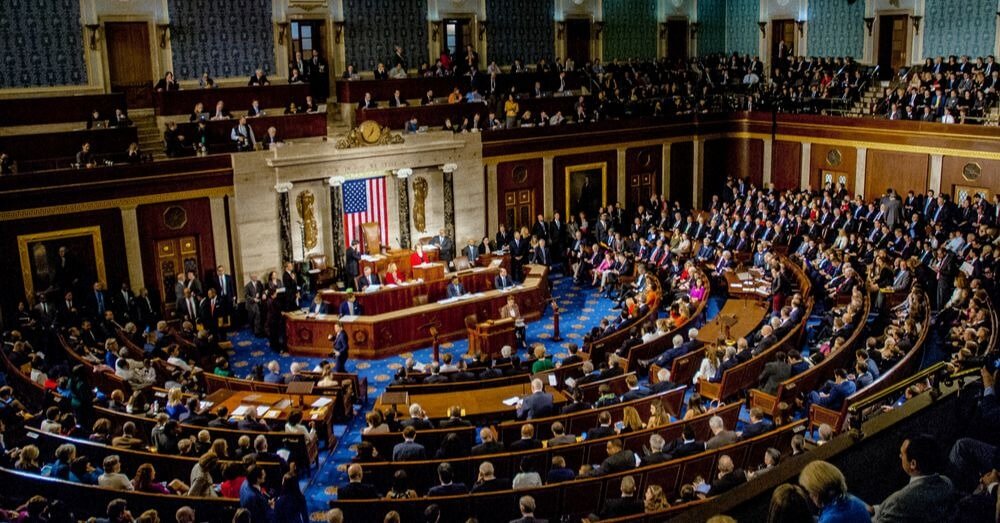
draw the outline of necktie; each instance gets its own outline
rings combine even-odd
[[[224,274],[221,278],[220,287],[221,285],[220,294],[223,296],[227,295],[226,294],[226,281],[225,276]]]
[[[214,316],[215,301],[214,299],[210,301],[210,314]]]
[[[193,317],[196,315],[194,305],[193,299],[189,298],[188,301],[188,311],[189,315]]]
[[[105,309],[104,308],[103,295],[99,292],[97,293],[98,311],[102,313],[103,313]]]

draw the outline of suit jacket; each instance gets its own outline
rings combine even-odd
[[[642,398],[647,396],[650,394],[650,390],[647,388],[641,386],[637,388],[629,390],[622,395],[621,400],[622,402],[629,401]]]
[[[630,450],[624,449],[617,453],[609,456],[600,464],[599,474],[603,475],[623,471],[630,470],[636,467],[635,454]]]
[[[708,440],[705,445],[706,450],[710,450],[722,447],[734,443],[738,440],[738,436],[734,431],[728,430],[723,430],[723,431],[715,435]]]
[[[756,423],[748,423],[746,424],[742,433],[742,439],[748,439],[765,433],[773,429],[773,423],[766,419]]]
[[[710,494],[714,496],[728,491],[742,484],[747,482],[747,478],[743,469],[735,469],[734,471],[719,478],[712,482],[710,492]]]
[[[587,439],[590,440],[601,438],[613,435],[615,434],[614,429],[610,426],[597,426],[587,431]]]
[[[351,315],[351,306],[347,300],[345,300],[340,304],[339,311],[339,316],[344,316]],[[356,301],[353,304],[353,315],[363,315],[363,310],[361,304]]]
[[[423,445],[410,441],[405,441],[394,446],[392,457],[392,461],[413,461],[426,459],[426,451]]]
[[[438,485],[429,489],[428,496],[440,496],[459,495],[469,493],[465,483],[458,483],[452,483],[448,485]]]
[[[494,284],[496,289],[503,289],[513,287],[515,284],[514,280],[508,275],[504,277],[498,275],[494,279]]]
[[[530,517],[524,517],[516,519],[510,521],[510,523],[548,523],[548,519],[542,519],[529,516]]]
[[[606,500],[604,509],[600,515],[603,518],[613,518],[637,514],[644,512],[644,502],[631,495],[630,497],[624,497],[610,498]]]
[[[371,276],[365,276],[363,275],[358,277],[358,289],[364,289],[372,285],[381,285],[381,279],[378,274],[372,272]]]
[[[545,416],[551,414],[554,409],[553,398],[551,394],[544,392],[533,393],[523,398],[523,403],[517,410],[517,415],[518,419],[531,419]]]
[[[936,474],[914,478],[905,486],[891,495],[881,504],[875,507],[875,515],[872,519],[873,523],[900,522],[932,522],[946,520],[953,510],[953,487],[951,481],[946,477]]]
[[[762,390],[768,394],[775,394],[781,382],[787,379],[791,376],[791,368],[785,361],[771,361],[766,364],[758,379],[759,382],[763,383]]]
[[[460,296],[465,294],[464,286],[460,284],[449,284],[447,288],[447,297],[452,298]]]
[[[368,484],[351,482],[349,484],[339,488],[337,494],[338,499],[348,500],[357,499],[379,499],[379,496],[373,485]]]
[[[346,252],[346,264],[345,269],[348,275],[355,279],[360,272],[359,265],[362,258],[361,253],[355,247],[349,247]]]

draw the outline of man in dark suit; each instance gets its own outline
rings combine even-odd
[[[666,442],[661,435],[653,433],[649,439],[649,452],[641,458],[641,462],[642,466],[669,461],[673,457],[668,453],[664,452],[664,449]]]
[[[244,287],[244,301],[247,314],[248,325],[256,337],[262,337],[265,335],[264,326],[264,313],[261,309],[265,299],[264,292],[264,284],[260,282],[256,273],[251,273],[250,279]]]
[[[363,314],[363,309],[360,303],[357,303],[356,298],[353,292],[347,292],[345,299],[340,305],[338,311],[340,316],[354,316]]]
[[[903,521],[938,521],[946,519],[953,512],[953,486],[950,479],[940,474],[943,463],[941,452],[932,435],[920,434],[904,440],[900,452],[902,468],[911,479],[905,486],[888,497],[880,504],[875,506],[873,521],[878,522]]]
[[[346,252],[345,271],[347,278],[346,283],[348,287],[356,285],[356,281],[360,273],[360,265],[362,258],[362,256],[359,250],[359,241],[354,238]]]
[[[447,288],[447,298],[454,298],[462,296],[466,294],[465,288],[461,283],[458,277],[454,277],[450,283]]]
[[[292,262],[288,261],[285,265],[284,271],[282,275],[282,283],[285,290],[284,295],[284,311],[291,311],[298,308],[298,297],[299,289],[295,273],[293,272],[294,266]]]
[[[620,497],[612,498],[608,498],[605,503],[605,507],[601,514],[601,518],[616,518],[640,513],[644,511],[644,505],[642,501],[637,498],[635,481],[632,475],[627,475],[621,479],[620,486]]]
[[[630,470],[636,467],[636,461],[635,454],[630,450],[624,448],[623,443],[620,439],[616,438],[609,441],[606,446],[608,457],[601,463],[597,473],[600,475],[605,475]]]
[[[453,472],[449,463],[445,462],[438,465],[437,470],[440,484],[431,488],[428,491],[428,497],[442,496],[459,495],[468,494],[468,489],[463,482],[453,482]]]
[[[539,239],[537,245],[533,250],[531,259],[532,263],[540,265],[548,266],[552,263],[551,255],[544,239]]]
[[[349,484],[339,488],[337,494],[338,499],[346,500],[367,499],[378,499],[381,497],[371,484],[362,483],[363,473],[361,465],[355,463],[350,465],[348,468]]]
[[[481,444],[473,446],[470,453],[472,456],[492,454],[504,452],[504,448],[503,445],[495,440],[495,436],[493,432],[490,428],[484,428],[480,430]]]
[[[546,416],[552,413],[554,408],[553,398],[551,394],[544,392],[544,385],[541,379],[535,378],[531,383],[532,393],[523,398],[517,410],[517,419],[531,419]]]
[[[628,390],[621,396],[620,401],[624,402],[642,398],[647,396],[651,393],[648,388],[640,386],[638,382],[638,379],[634,373],[626,377],[626,383]]]
[[[508,449],[512,452],[537,449],[542,448],[542,442],[534,438],[534,428],[532,424],[528,423],[521,426],[521,438],[518,440],[510,443]]]
[[[335,359],[335,372],[342,373],[346,372],[346,362],[348,358],[349,348],[349,343],[347,334],[343,327],[342,323],[338,321],[334,325],[334,334],[329,337],[333,343],[333,356]]]
[[[765,366],[758,378],[762,390],[766,393],[772,395],[776,393],[781,382],[787,379],[791,376],[791,367],[788,362],[786,354],[782,351],[777,351],[775,355],[774,361],[768,362]]]
[[[499,479],[495,477],[495,472],[492,463],[485,461],[479,465],[479,471],[477,479],[470,493],[493,492],[507,490],[511,489],[511,481],[504,479]]]
[[[689,424],[684,427],[682,434],[682,438],[674,442],[673,447],[670,452],[674,458],[681,458],[705,451],[705,443],[696,439],[696,435],[692,426]]]
[[[653,395],[672,390],[678,386],[670,380],[670,370],[666,368],[660,368],[657,372],[657,382],[649,387],[650,394]]]
[[[501,267],[498,274],[494,279],[494,284],[496,289],[501,290],[512,288],[516,284],[513,280],[508,274],[505,268]]]
[[[602,411],[598,417],[598,426],[590,429],[586,432],[588,441],[609,436],[615,434],[610,414],[606,411]]]
[[[717,464],[718,471],[718,476],[711,484],[710,493],[714,496],[728,491],[748,481],[744,470],[735,468],[735,465],[732,460],[728,455],[721,455]]]
[[[219,341],[225,341],[225,330],[220,328],[220,321],[224,319],[227,315],[227,307],[217,295],[215,289],[208,289],[206,298],[201,302],[201,311],[200,315],[206,329]]]
[[[411,426],[407,426],[403,430],[404,441],[394,446],[392,456],[392,461],[413,461],[426,459],[426,451],[424,446],[414,441],[417,433],[416,429]]]
[[[196,324],[199,321],[201,314],[200,308],[198,307],[197,298],[189,288],[185,288],[181,297],[177,300],[176,307],[176,316],[183,321],[189,321]]]
[[[750,422],[746,424],[741,435],[742,440],[749,439],[768,432],[774,428],[773,423],[765,418],[762,410],[757,407],[751,408],[749,414]]]
[[[132,316],[133,320],[141,330],[147,328],[152,329],[159,318],[158,311],[158,307],[154,305],[153,301],[146,288],[140,288],[137,295],[132,302]]]
[[[430,244],[435,245],[439,248],[439,258],[449,266],[454,257],[454,241],[446,235],[446,229],[441,229],[438,234],[431,239]]]
[[[113,304],[106,292],[103,283],[98,281],[94,283],[92,293],[88,296],[87,309],[88,316],[93,319],[98,319],[103,318],[105,311],[111,309]]]
[[[514,279],[519,281],[523,279],[522,268],[524,264],[528,261],[527,256],[529,249],[528,240],[522,239],[519,231],[515,231],[512,239],[508,246],[510,251],[512,275]]]
[[[363,274],[359,279],[358,277],[357,285],[360,290],[364,290],[370,286],[380,286],[382,282],[379,275],[373,271],[370,266],[365,266],[363,270]]]
[[[524,495],[519,500],[519,507],[522,517],[511,521],[510,523],[548,523],[548,520],[534,517],[534,512],[536,508],[536,502],[532,496]]]

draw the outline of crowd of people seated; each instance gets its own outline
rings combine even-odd
[[[871,109],[873,114],[882,115],[891,120],[909,120],[950,124],[961,124],[984,123],[986,114],[997,101],[1000,84],[1000,72],[993,56],[979,57],[973,61],[968,55],[928,58],[921,67],[914,67],[901,72],[898,78],[898,87],[887,87]]]

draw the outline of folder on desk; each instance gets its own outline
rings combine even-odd
[[[259,418],[265,414],[270,410],[270,406],[265,405],[261,405],[256,408],[256,414]]]
[[[520,397],[516,396],[509,398],[503,400],[502,403],[507,406],[513,406],[517,405],[520,401]]]
[[[242,405],[238,407],[232,412],[233,417],[234,416],[244,416],[249,412],[250,412],[251,407],[243,405]]]
[[[321,408],[332,403],[333,400],[327,397],[320,397],[310,404],[314,408]]]

